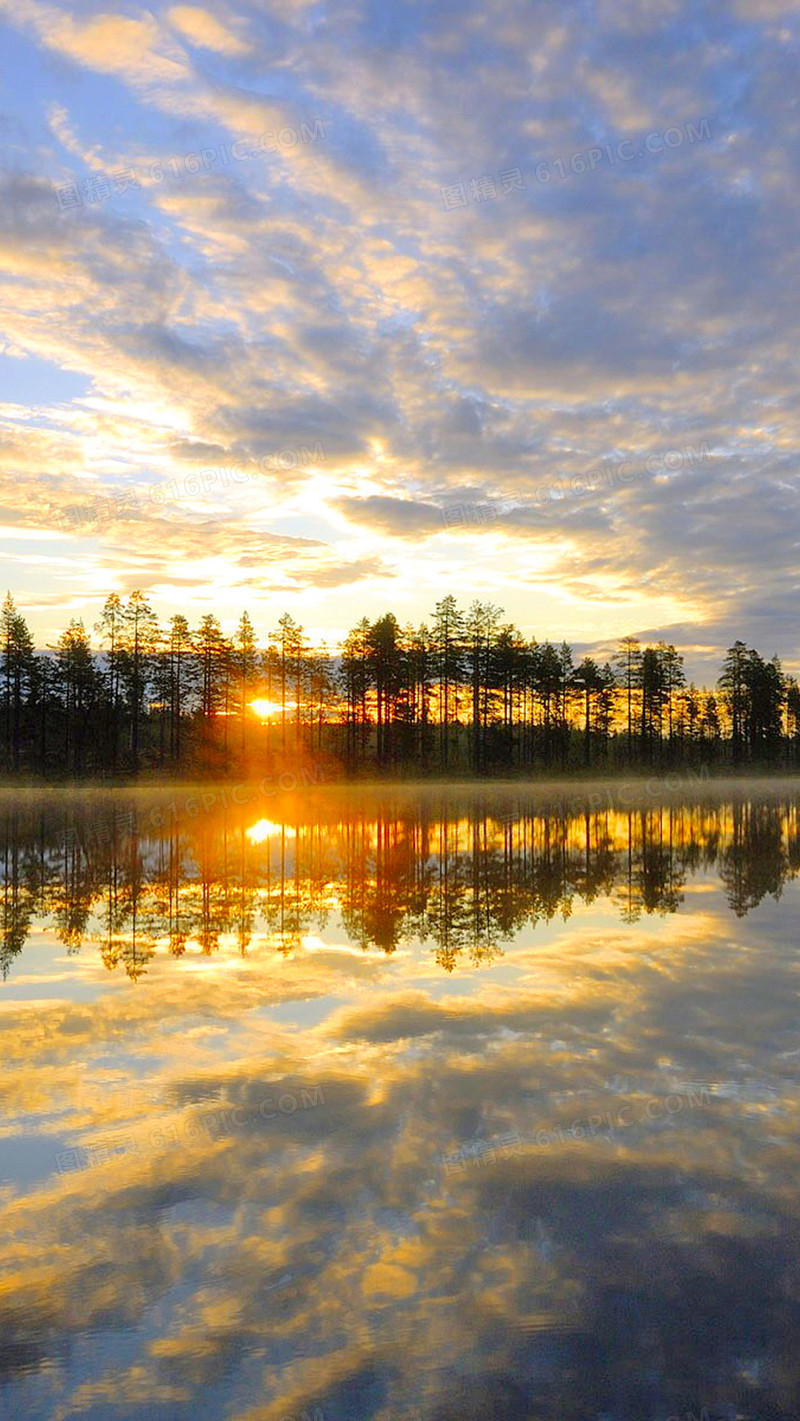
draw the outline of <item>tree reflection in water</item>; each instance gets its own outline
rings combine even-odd
[[[445,971],[491,963],[524,927],[572,915],[573,903],[609,899],[624,921],[679,911],[688,879],[704,874],[717,875],[732,911],[742,917],[769,895],[777,898],[800,864],[797,802],[791,797],[648,806],[625,812],[558,813],[522,802],[510,814],[507,804],[446,792],[437,799],[332,796],[312,807],[289,802],[268,821],[246,808],[197,815],[161,829],[153,828],[152,798],[136,792],[79,797],[44,795],[0,801],[3,889],[0,911],[0,967],[5,978],[35,924],[49,925],[71,954],[95,942],[108,969],[122,968],[136,980],[157,951],[180,957],[190,944],[208,957],[232,941],[243,955],[258,941],[290,955],[307,935],[338,924],[352,945],[391,954],[410,940],[430,944],[435,960]]]

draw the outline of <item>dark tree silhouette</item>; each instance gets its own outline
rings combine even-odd
[[[135,591],[124,604],[115,593],[105,600],[96,625],[100,646],[93,648],[81,623],[72,621],[55,646],[37,653],[25,620],[7,595],[0,620],[0,762],[7,775],[125,777],[169,767],[170,773],[224,776],[260,773],[315,759],[349,775],[500,774],[681,765],[792,767],[800,762],[800,690],[774,657],[768,660],[739,640],[726,652],[716,693],[685,684],[682,656],[672,644],[641,646],[634,637],[624,637],[614,657],[615,670],[587,655],[575,669],[571,646],[526,638],[494,604],[475,601],[465,616],[449,595],[436,605],[429,624],[402,627],[390,610],[373,622],[364,616],[336,652],[311,646],[302,628],[286,613],[263,647],[247,611],[229,639],[212,613],[204,615],[195,631],[180,613],[163,630],[143,594]]]

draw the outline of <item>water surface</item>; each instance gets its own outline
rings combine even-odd
[[[792,784],[774,789],[615,793],[560,807],[522,790],[314,791],[285,798],[139,793],[0,796],[2,1120],[0,1147],[0,1414],[21,1418],[117,1418],[366,1421],[495,1417],[666,1421],[672,1416],[783,1418],[800,1415],[796,1338],[800,1316],[798,1197],[800,790]]]

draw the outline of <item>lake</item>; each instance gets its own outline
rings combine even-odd
[[[0,1416],[130,1421],[471,1421],[476,1418],[633,1421],[800,1416],[798,1162],[800,1155],[800,783],[716,785],[655,780],[639,785],[527,789],[521,786],[350,788],[325,786],[269,797],[259,787],[0,794],[2,1106],[0,1153]]]

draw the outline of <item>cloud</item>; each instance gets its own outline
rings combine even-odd
[[[442,511],[431,504],[386,496],[374,495],[361,498],[341,498],[334,501],[333,506],[348,520],[392,536],[404,538],[417,538],[420,534],[434,533],[442,528]]]
[[[35,79],[23,110],[29,155],[2,180],[0,247],[8,337],[14,347],[82,377],[90,393],[48,418],[51,467],[15,461],[20,508],[34,510],[43,482],[107,489],[185,476],[186,452],[208,450],[209,463],[228,466],[321,440],[326,460],[285,468],[264,482],[275,518],[310,527],[317,551],[284,587],[288,600],[334,585],[338,596],[317,612],[319,631],[359,617],[362,577],[379,574],[402,620],[422,620],[443,589],[482,588],[530,633],[582,641],[649,628],[692,627],[691,644],[722,645],[735,625],[750,640],[775,634],[775,648],[796,670],[800,658],[793,618],[797,373],[796,136],[784,115],[792,78],[791,43],[775,15],[723,13],[718,46],[704,42],[684,5],[604,8],[593,26],[549,3],[536,12],[516,3],[490,28],[482,7],[348,12],[336,33],[305,5],[246,13],[215,6],[83,15],[27,1],[10,15]],[[536,490],[611,462],[704,441],[714,459],[590,499],[542,503]],[[514,514],[482,527],[444,530],[439,511],[514,497]],[[245,548],[253,504],[229,502],[217,548],[230,546],[230,519],[240,520]],[[85,556],[100,576],[112,532],[95,528]],[[53,69],[53,56],[79,66],[90,103],[76,103],[69,66]],[[81,184],[106,174],[110,193],[90,202]],[[76,183],[81,203],[61,211],[55,190]],[[441,191],[462,184],[463,204],[448,210]],[[117,192],[112,175],[132,171],[139,185]],[[712,675],[712,653],[689,664],[693,675]],[[503,190],[509,170],[522,184]]]
[[[167,12],[167,18],[191,43],[198,47],[210,49],[222,55],[237,56],[247,53],[247,45],[226,27],[211,13],[202,7],[179,5],[170,8]]]
[[[187,75],[179,51],[163,43],[163,36],[155,19],[150,14],[136,19],[123,15],[106,13],[81,22],[67,11],[39,5],[33,0],[27,0],[18,13],[20,20],[31,20],[48,44],[73,61],[99,71],[120,76],[136,84],[149,84],[159,81],[173,82],[183,80]]]
[[[57,1150],[132,1137],[139,1143],[80,1173],[50,1171],[0,1197],[8,1266],[16,1283],[4,1302],[2,1371],[29,1405],[51,1378],[65,1412],[115,1408],[134,1418],[149,1406],[195,1406],[220,1381],[252,1421],[338,1408],[368,1415],[377,1395],[394,1414],[515,1416],[541,1394],[544,1361],[557,1347],[568,1359],[551,1388],[555,1415],[575,1388],[596,1393],[641,1372],[650,1353],[649,1337],[630,1327],[620,1301],[635,1297],[656,1320],[663,1358],[657,1409],[669,1415],[671,1377],[708,1366],[702,1328],[711,1330],[722,1383],[741,1369],[741,1289],[774,1319],[767,1336],[771,1375],[792,1355],[790,1294],[796,1224],[782,1184],[795,1153],[796,1083],[786,1062],[775,1072],[775,1043],[791,1031],[793,966],[784,914],[759,915],[759,950],[714,897],[699,911],[662,921],[656,963],[651,928],[604,921],[542,924],[534,942],[509,942],[502,989],[484,978],[425,982],[424,959],[323,955],[281,959],[257,949],[250,963],[230,945],[202,972],[163,953],[151,960],[152,986],[110,993],[105,968],[82,954],[83,1000],[42,1004],[11,1000],[4,1016],[4,1096]],[[675,1057],[690,1079],[725,1080],[742,1070],[742,1043],[724,1029],[745,1010],[749,1021],[745,1069],[775,1082],[767,1110],[717,1093],[678,1113],[647,1116],[647,1102],[665,1100],[673,1076],[653,1063]],[[101,1337],[124,1330],[132,1346],[86,1368],[79,1341],[89,1327]],[[324,852],[352,841],[353,824],[333,805]],[[220,892],[206,825],[203,883]],[[720,845],[712,817],[685,838]],[[397,1367],[397,1334],[418,1359],[416,1368]],[[483,1157],[457,1164],[469,1143],[486,1146]],[[252,1365],[264,1363],[264,1379],[252,1400]],[[597,1362],[586,1346],[587,1334],[602,1339]],[[602,1127],[593,1134],[581,1124],[596,1113]]]

